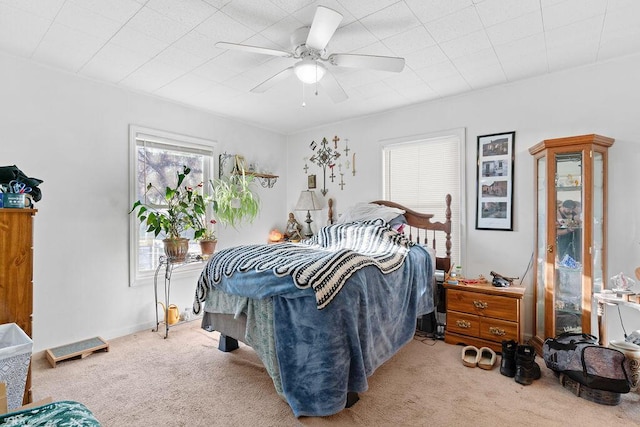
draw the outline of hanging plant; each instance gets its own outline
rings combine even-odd
[[[253,192],[252,185],[255,179],[254,175],[247,175],[243,169],[238,172],[211,182],[212,190],[213,207],[216,217],[220,223],[236,228],[244,222],[253,222],[259,213],[260,203],[258,196]]]

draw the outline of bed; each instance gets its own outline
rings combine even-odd
[[[208,261],[199,279],[194,300],[194,313],[203,313],[202,328],[220,333],[219,350],[232,351],[238,347],[238,340],[252,347],[263,362],[277,392],[290,406],[295,416],[328,416],[353,405],[368,387],[367,378],[414,337],[417,317],[434,312],[436,288],[434,279],[436,270],[449,271],[451,246],[451,198],[448,194],[445,200],[445,222],[433,222],[433,214],[422,214],[387,200],[355,205],[365,209],[366,215],[356,207],[334,221],[330,202],[328,225],[320,228],[313,238],[297,243],[240,246],[220,251]],[[444,237],[443,256],[436,256],[436,236],[440,232]]]

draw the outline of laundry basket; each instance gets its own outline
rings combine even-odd
[[[27,334],[15,323],[8,323],[6,324],[0,324],[0,382],[6,383],[7,395],[7,406],[10,411],[19,408],[22,404],[31,356],[33,343]]]

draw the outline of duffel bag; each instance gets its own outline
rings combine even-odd
[[[543,358],[547,367],[559,373],[563,373],[573,380],[581,384],[594,389],[627,394],[630,390],[630,382],[625,363],[625,355],[620,351],[598,345],[596,337],[588,334],[562,333],[558,337],[546,339],[543,345]]]

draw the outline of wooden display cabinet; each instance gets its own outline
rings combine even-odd
[[[571,137],[545,140],[530,148],[529,152],[534,156],[535,214],[535,273],[533,277],[535,301],[533,346],[540,355],[545,338],[558,336],[561,332],[597,333],[594,329],[597,324],[592,308],[592,296],[603,289],[606,276],[607,172],[607,153],[614,140],[603,136],[591,134]]]
[[[9,323],[16,323],[28,336],[32,338],[33,278],[33,218],[37,211],[36,209],[0,208],[0,324]],[[23,404],[31,403],[31,365],[28,373]]]

